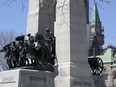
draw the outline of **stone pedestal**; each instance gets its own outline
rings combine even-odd
[[[45,31],[46,28],[48,28],[53,32],[54,32],[54,28],[55,14],[55,5],[56,1],[54,0],[29,0],[29,9],[27,21],[27,34],[30,33],[33,35],[37,32],[41,33],[41,34],[45,35],[46,32]]]
[[[56,15],[55,31],[56,41],[56,51],[58,62],[58,66],[59,64],[58,71],[59,69],[58,75],[55,79],[55,87],[94,87],[94,80],[93,80],[90,67],[88,63],[87,48],[87,36],[86,21],[86,17],[84,0],[59,0],[57,1],[56,12],[57,12]]]
[[[93,76],[95,87],[109,87],[105,85],[104,76],[102,75],[93,75]]]
[[[41,71],[33,70],[21,69],[17,69],[15,70],[11,70],[0,72],[0,87],[54,87],[54,74],[50,72]]]

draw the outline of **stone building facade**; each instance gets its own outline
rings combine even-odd
[[[97,6],[97,4],[94,4],[93,13],[90,23],[90,29],[89,34],[90,32],[89,36],[90,34],[89,43],[90,43],[89,46],[91,50],[93,48],[91,47],[96,47],[98,49],[96,55],[98,57],[102,59],[103,63],[103,72],[99,75],[93,75],[94,81],[96,87],[116,87],[116,47],[114,47],[110,45],[104,45],[104,28],[102,27],[102,23],[101,23],[99,14]],[[94,36],[96,36],[97,39],[94,43]],[[92,56],[94,56],[93,54]]]

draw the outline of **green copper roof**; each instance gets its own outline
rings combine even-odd
[[[114,65],[111,65],[111,67],[116,67],[116,64],[112,64]]]
[[[93,21],[96,25],[96,23],[101,23],[100,20],[100,19],[99,15],[98,10],[96,2],[94,5],[92,18],[91,20],[91,24]]]
[[[103,59],[103,63],[106,63],[113,62],[114,58],[113,60],[112,51],[112,49],[110,48],[107,50],[106,51],[103,56],[101,56],[102,61]]]

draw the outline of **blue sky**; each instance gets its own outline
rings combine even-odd
[[[2,4],[3,1],[7,1],[5,0],[1,1],[3,0],[1,0],[0,5],[0,30],[15,30],[16,33],[21,34],[25,34],[26,32],[26,24],[27,20],[28,6],[28,0],[25,2],[24,7],[26,8],[22,9],[22,4],[21,0],[17,0],[17,1],[9,5],[8,3],[3,5]],[[105,43],[109,44],[116,45],[116,28],[115,30],[116,26],[115,27],[116,23],[116,0],[111,0],[111,3],[110,4],[104,3],[102,3],[97,0],[99,4],[98,9],[99,9],[99,13],[101,20],[103,27],[104,25],[105,33]],[[91,14],[92,12],[93,4],[93,0],[90,0],[90,16],[93,14]],[[115,38],[112,38],[113,37]]]
[[[6,4],[3,5],[2,1],[0,4],[0,30],[15,30],[15,32],[21,34],[25,34],[26,30],[26,23],[27,19],[28,5],[28,0],[26,1],[24,5],[25,6],[24,10],[22,7],[22,3],[21,0],[16,0],[18,1],[11,4],[6,3]],[[2,0],[5,1],[7,0]]]

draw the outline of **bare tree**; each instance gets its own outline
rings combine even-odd
[[[63,11],[62,12],[61,16],[62,14],[61,19],[63,19],[62,23],[59,25],[63,26],[62,25],[64,22],[67,26],[64,15],[64,7],[66,4],[66,0],[61,0],[63,1],[62,5],[59,6],[59,10]],[[109,4],[113,1],[111,0],[84,0],[86,1],[93,2],[97,3],[99,7],[102,7],[101,3],[99,2],[101,2]],[[18,3],[18,0],[3,0],[5,1],[0,1],[1,4],[2,2],[2,5],[6,5],[11,6],[11,5],[16,3],[17,1]],[[26,2],[30,0],[19,0],[20,3],[21,1],[22,5],[22,10],[26,7],[27,3]],[[52,2],[55,0],[45,0],[47,2],[47,5],[44,6],[44,8],[49,8],[50,4],[54,4]],[[40,0],[40,4],[38,5],[41,5],[41,2],[45,1],[43,0]],[[93,10],[91,7],[90,5],[90,10]],[[50,14],[48,10],[48,16]],[[57,2],[58,0],[55,1]],[[79,0],[77,0],[77,1],[78,1]]]
[[[6,45],[15,40],[15,37],[16,35],[14,30],[9,30],[11,31],[6,30],[8,31],[0,31],[0,49],[1,49]],[[8,67],[6,63],[6,59],[4,57],[5,53],[3,52],[1,52],[0,55],[0,65],[1,65],[3,69],[8,69]]]
[[[3,0],[5,1],[0,1],[2,4],[3,5],[8,5],[9,6],[18,1],[19,0]],[[111,3],[111,0],[89,0],[90,2],[93,1],[97,3],[98,4],[100,3],[98,2],[103,2],[109,4]],[[22,4],[22,9],[26,8],[25,7],[25,2],[29,1],[27,0],[20,0]],[[52,2],[48,0],[45,1],[48,1],[51,5]],[[64,0],[64,5],[65,3],[65,1],[67,0]],[[42,1],[43,0],[41,0],[41,1]]]

